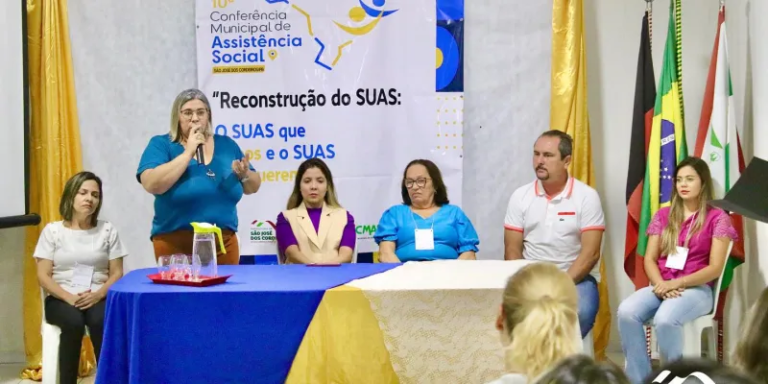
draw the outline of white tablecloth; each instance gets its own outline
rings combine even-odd
[[[526,265],[534,263],[534,261],[520,260],[512,261],[490,260],[441,260],[443,261],[419,262],[408,262],[399,267],[386,272],[348,283],[348,285],[360,288],[367,291],[423,290],[500,289],[504,288],[510,276]]]
[[[379,323],[394,370],[402,383],[482,383],[495,379],[504,373],[505,367],[499,333],[495,327],[501,304],[503,291],[509,277],[524,266],[533,263],[529,261],[474,261],[452,260],[429,262],[412,262],[384,273],[351,282],[347,285],[359,288],[364,292]]]

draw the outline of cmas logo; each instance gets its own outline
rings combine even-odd
[[[377,225],[369,224],[367,225],[356,225],[355,229],[358,239],[372,239],[377,229]]]
[[[251,243],[263,243],[272,242],[276,241],[275,232],[276,226],[273,222],[268,220],[264,221],[254,220],[251,224],[250,232],[249,237]]]

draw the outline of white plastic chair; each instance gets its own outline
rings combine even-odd
[[[59,350],[61,330],[60,327],[47,323],[45,315],[45,299],[47,295],[41,287],[41,303],[42,313],[41,330],[43,349],[42,359],[41,363],[42,367],[42,384],[59,384]],[[85,326],[85,336],[90,334],[88,326]]]
[[[718,306],[722,280],[733,246],[733,241],[731,241],[728,246],[726,259],[719,277],[715,282],[713,308],[711,312],[683,325],[683,357],[700,358],[702,346],[701,340],[702,332],[708,331],[708,340],[707,350],[709,359],[717,359],[717,333],[718,325],[715,316]],[[657,345],[655,332],[653,328],[650,324],[646,323],[646,327],[650,328],[651,337],[649,349],[653,351],[657,350]]]
[[[45,315],[45,301],[46,295],[45,291],[41,288],[42,319],[41,330],[43,348],[42,361],[42,384],[58,384],[59,378],[58,360],[61,329],[57,326],[47,323]]]
[[[594,349],[593,330],[589,330],[591,331],[584,337],[582,341],[583,347],[582,353],[591,357],[594,358]]]
[[[355,246],[353,250],[352,260],[351,263],[357,263],[358,259],[358,241],[356,238],[355,245]]]

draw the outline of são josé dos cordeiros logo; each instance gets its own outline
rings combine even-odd
[[[347,11],[347,18],[334,18],[330,20],[337,30],[332,34],[334,38],[343,37],[340,44],[329,45],[328,40],[331,36],[320,36],[312,27],[326,18],[313,18],[312,14],[304,9],[302,2],[317,0],[264,0],[266,9],[244,12],[240,10],[232,11],[229,6],[243,0],[213,0],[213,10],[210,15],[212,40],[211,55],[214,73],[264,73],[267,61],[277,61],[281,50],[314,45],[316,52],[314,63],[321,68],[330,71],[342,60],[344,48],[353,44],[355,40],[371,33],[384,20],[398,11],[387,7],[387,0],[360,0]],[[288,13],[291,9],[302,16],[291,20],[303,20],[307,26],[296,26],[286,21]],[[349,0],[325,0],[329,1],[351,1]]]
[[[249,236],[250,243],[268,243],[276,241],[275,233],[276,227],[275,223],[269,220],[262,221],[258,220],[254,220],[251,224]]]
[[[703,373],[699,372],[691,372],[688,376],[684,377],[675,377],[668,381],[667,380],[670,375],[671,377],[671,372],[667,370],[664,370],[656,377],[652,383],[667,384],[691,384],[695,383],[700,384],[716,384],[710,377]],[[696,380],[687,380],[695,377]]]

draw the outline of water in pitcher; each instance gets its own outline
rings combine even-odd
[[[217,268],[217,264],[215,240],[215,234],[211,233],[195,233],[193,241],[193,256],[198,255],[200,262],[200,276],[211,277],[218,277]]]
[[[222,236],[221,229],[214,225],[207,223],[191,223],[194,230],[193,247],[193,260],[200,259],[200,270],[199,275],[202,277],[218,277],[217,261],[216,240],[217,234],[221,251],[226,254]]]

